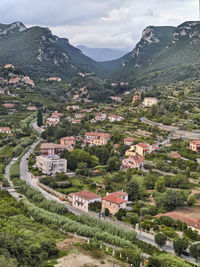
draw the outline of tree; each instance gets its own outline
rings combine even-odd
[[[37,123],[38,127],[41,127],[43,124],[43,119],[42,112],[40,109],[37,114]]]
[[[135,201],[139,199],[139,186],[137,182],[135,181],[131,181],[131,182],[127,184],[127,192],[131,201]]]
[[[75,171],[76,175],[79,175],[88,176],[88,172],[87,163],[81,162],[79,162],[77,166],[77,169]]]
[[[158,246],[158,247],[162,248],[161,247],[165,246],[167,239],[166,235],[162,234],[163,233],[159,233],[155,235],[154,239],[156,243]]]
[[[180,255],[188,248],[189,244],[188,240],[187,240],[183,238],[184,239],[178,238],[173,241],[173,247],[175,252],[178,256],[182,256]]]
[[[105,208],[105,216],[109,216],[110,214],[110,212],[108,208]]]
[[[196,262],[200,257],[200,243],[197,243],[190,246],[190,252],[191,256],[195,258]]]
[[[155,190],[161,193],[165,192],[165,181],[164,177],[159,177],[155,184]]]
[[[115,171],[119,170],[120,164],[118,158],[115,156],[114,156],[110,158],[109,159],[107,162],[107,166],[108,164],[107,170],[112,172]]]
[[[155,198],[156,206],[160,208],[166,209],[168,211],[175,209],[176,207],[185,205],[187,201],[188,195],[189,194],[187,191],[183,190],[169,190],[163,193],[160,193],[156,194]]]

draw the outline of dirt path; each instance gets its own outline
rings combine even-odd
[[[106,261],[108,260],[103,260],[95,259],[88,255],[71,253],[73,254],[71,254],[62,258],[58,260],[58,264],[55,265],[55,267],[114,267],[119,267],[120,265],[113,263]]]

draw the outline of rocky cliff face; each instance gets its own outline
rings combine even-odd
[[[0,24],[0,37],[4,37],[3,36],[5,37],[7,35],[14,34],[18,32],[22,32],[26,30],[26,28],[24,24],[20,22],[16,22],[8,25],[2,24]]]
[[[198,21],[194,22],[186,22],[177,27],[176,31],[174,33],[172,38],[172,42],[173,44],[177,44],[179,42],[187,42],[191,44],[199,44],[200,42],[200,22]]]
[[[150,26],[143,30],[141,41],[140,39],[140,41],[132,52],[131,54],[132,60],[131,60],[134,65],[134,67],[138,68],[145,63],[146,64],[152,56],[162,50],[171,41],[172,35],[175,30],[175,27],[156,27]]]

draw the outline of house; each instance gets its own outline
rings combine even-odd
[[[74,96],[73,94],[73,100],[78,100],[80,96],[79,94],[75,94]]]
[[[105,113],[98,113],[97,115],[96,113],[95,120],[96,121],[102,121],[106,120],[107,116],[107,114]]]
[[[132,142],[135,142],[138,140],[136,138],[132,137],[128,137],[124,139],[124,144],[128,146],[130,146],[134,143]]]
[[[34,81],[32,80],[31,80],[29,76],[25,76],[20,80],[23,81],[25,83],[34,87],[35,85]]]
[[[153,153],[152,152],[152,146],[146,143],[140,143],[135,146],[135,150],[136,154],[137,154],[142,157],[143,157],[147,154]]]
[[[133,157],[136,156],[135,149],[135,145],[131,145],[130,149],[129,149],[125,152],[125,156],[129,157]]]
[[[139,95],[134,95],[132,100],[132,104],[135,104],[136,101],[140,101],[141,100],[141,96]]]
[[[11,79],[10,77],[9,84],[16,84],[20,82],[20,78],[18,77],[12,77]]]
[[[42,156],[51,155],[57,155],[61,153],[62,151],[66,149],[66,146],[61,144],[47,143],[42,143],[40,147],[40,153]]]
[[[3,66],[5,67],[3,68],[7,69],[12,68],[10,69],[15,69],[15,66],[11,64],[7,64]]]
[[[128,84],[128,82],[120,82],[120,86],[127,86]]]
[[[47,126],[55,126],[60,122],[58,121],[53,120],[49,119],[48,119],[46,123]]]
[[[71,108],[74,110],[79,110],[80,109],[78,105],[73,105]]]
[[[95,201],[101,202],[101,198],[100,196],[93,193],[87,190],[85,190],[80,192],[74,193],[73,192],[72,199],[72,206],[77,208],[86,212],[88,212],[89,206],[90,203],[97,202]]]
[[[176,159],[180,159],[181,157],[181,156],[178,152],[174,152],[170,154],[170,157]]]
[[[121,97],[117,97],[111,96],[110,98],[115,101],[118,102],[122,102],[122,101]]]
[[[58,173],[66,173],[67,171],[67,160],[65,159],[60,158],[58,155],[53,155],[49,156],[37,156],[36,159],[36,165],[40,171],[45,174],[50,175]]]
[[[60,119],[63,115],[63,113],[58,113],[60,112],[56,111],[52,113],[51,118],[58,119]]]
[[[143,167],[144,163],[144,159],[140,157],[134,156],[135,157],[131,156],[133,157],[126,158],[122,160],[122,163],[121,168],[124,169],[138,169],[142,167]]]
[[[0,133],[7,134],[11,134],[11,129],[8,127],[0,127]]]
[[[150,107],[154,105],[157,105],[158,101],[157,98],[148,97],[146,98],[145,98],[142,104],[146,107]]]
[[[180,220],[181,222],[186,224],[191,227],[195,229],[200,230],[200,221],[196,220],[195,218],[187,217],[177,212],[173,211],[174,212],[163,213],[165,214],[159,214],[155,216],[158,218],[159,218],[163,216],[166,216],[172,218],[174,220]]]
[[[102,198],[102,212],[105,212],[106,207],[110,212],[110,214],[114,215],[121,209],[126,209],[126,203],[128,200],[128,194],[124,192],[114,192],[116,193],[111,193],[106,196]]]
[[[27,110],[32,111],[37,111],[37,107],[35,106],[27,106]]]
[[[60,139],[60,144],[66,147],[67,150],[72,151],[74,149],[76,142],[76,138],[72,136],[70,137],[64,137]]]
[[[124,118],[118,115],[110,115],[108,118],[110,122],[117,122],[115,121],[119,122],[123,120],[124,120]]]
[[[76,113],[75,116],[76,119],[81,119],[85,117],[86,115],[87,114]]]
[[[110,141],[111,137],[109,133],[101,133],[91,132],[87,132],[86,134],[85,132],[84,143],[85,145],[88,144],[91,146],[93,145],[97,146],[101,146],[106,144]]]
[[[194,140],[190,142],[190,144],[189,149],[199,154],[200,152],[200,140]]]
[[[6,108],[13,108],[15,105],[12,103],[6,103],[1,105],[4,106]]]
[[[75,124],[80,124],[81,122],[81,120],[79,119],[76,120],[74,119],[70,121],[72,122],[70,123]]]
[[[135,145],[132,145],[130,149],[125,152],[125,155],[129,157],[132,156],[137,156],[137,155],[143,158],[144,158],[146,154],[149,154],[153,152],[152,146],[146,143],[139,143]]]
[[[50,77],[46,80],[48,81],[52,81],[61,82],[62,79],[59,77]]]

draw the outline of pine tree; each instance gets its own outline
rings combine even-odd
[[[39,110],[37,116],[37,123],[38,127],[41,127],[43,124],[43,119],[42,112],[43,111]]]

